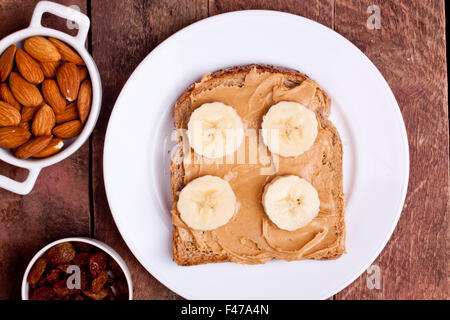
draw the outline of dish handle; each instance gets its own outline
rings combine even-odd
[[[77,23],[79,27],[78,34],[73,37],[80,45],[84,47],[90,26],[90,19],[84,14],[79,11],[67,6],[62,5],[48,1],[40,1],[36,6],[31,20],[30,27],[32,28],[39,27],[43,27],[41,23],[42,17],[44,13],[50,13],[62,18],[67,18],[65,19],[71,20]]]
[[[30,193],[34,186],[41,169],[42,168],[29,168],[29,173],[27,177],[24,182],[19,182],[5,176],[0,175],[0,188],[22,195],[26,195],[26,194]]]

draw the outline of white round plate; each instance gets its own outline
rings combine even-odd
[[[170,289],[187,299],[322,299],[330,297],[348,285],[366,270],[385,246],[399,219],[407,189],[409,170],[409,156],[406,132],[400,110],[388,85],[380,73],[365,55],[346,39],[323,25],[295,15],[270,11],[241,11],[215,16],[198,22],[174,34],[151,52],[133,73],[120,94],[109,122],[104,149],[104,180],[110,208],[122,236],[135,256],[150,273]],[[338,129],[344,145],[344,190],[346,197],[346,254],[336,260],[322,261],[272,261],[262,265],[242,265],[234,263],[220,263],[180,268],[172,259],[170,174],[169,170],[172,124],[172,108],[179,95],[205,73],[226,67],[251,63],[264,63],[292,68],[305,73],[320,84],[332,99],[331,120]]]

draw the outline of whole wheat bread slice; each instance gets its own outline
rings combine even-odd
[[[191,85],[178,99],[173,110],[174,125],[176,129],[187,129],[187,124],[193,109],[190,99],[191,93],[210,89],[220,85],[233,86],[239,86],[243,84],[246,76],[255,67],[257,72],[265,73],[265,72],[282,74],[285,78],[283,85],[288,89],[299,85],[309,77],[295,70],[267,65],[255,65],[235,66],[204,75],[200,81]],[[305,259],[328,259],[337,258],[345,252],[344,198],[342,183],[342,144],[338,132],[331,122],[327,119],[330,113],[330,100],[323,90],[318,88],[312,102],[312,107],[318,116],[321,125],[332,134],[333,149],[329,160],[326,164],[335,172],[332,192],[334,196],[335,205],[339,219],[335,227],[336,239],[336,245],[303,257]],[[173,231],[173,258],[180,265],[194,265],[207,263],[232,261],[231,257],[225,252],[218,253],[211,250],[197,247],[195,240],[185,228],[179,227],[174,224]],[[171,173],[171,184],[173,204],[172,214],[177,211],[176,207],[179,193],[185,184],[184,177],[184,167],[182,162],[183,156],[183,151],[181,147],[174,156],[179,161],[172,161],[170,169]]]

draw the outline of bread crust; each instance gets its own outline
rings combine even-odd
[[[174,125],[176,129],[187,129],[187,123],[193,110],[190,101],[190,95],[194,92],[225,84],[236,85],[242,83],[248,73],[254,68],[261,73],[266,72],[283,74],[287,80],[286,86],[294,86],[310,78],[296,70],[271,65],[259,64],[250,64],[241,66],[234,66],[206,74],[202,77],[200,82],[192,83],[177,100],[173,110]],[[317,112],[322,127],[332,133],[335,152],[339,157],[330,163],[336,175],[336,180],[340,181],[333,192],[339,217],[336,227],[337,242],[335,246],[319,251],[305,257],[305,259],[332,259],[337,258],[345,252],[344,198],[342,184],[342,157],[343,153],[342,144],[337,130],[331,122],[327,119],[329,115],[331,102],[325,92],[319,88],[316,92],[316,100],[319,105]],[[185,231],[173,225],[173,257],[176,263],[183,266],[211,263],[231,261],[226,253],[220,254],[198,250],[194,239],[186,240]],[[182,161],[172,161],[170,166],[171,178],[172,201],[173,205],[172,210],[176,210],[178,195],[184,185],[184,169]],[[177,159],[183,159],[183,152],[181,147],[174,156]]]

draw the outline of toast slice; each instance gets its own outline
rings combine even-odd
[[[345,250],[344,199],[342,177],[342,144],[338,132],[331,122],[327,119],[330,113],[330,100],[324,91],[316,84],[317,88],[313,91],[307,107],[315,112],[324,138],[318,142],[323,141],[324,148],[319,149],[324,151],[311,151],[307,158],[298,159],[301,168],[312,165],[315,169],[312,175],[320,178],[323,182],[315,186],[324,196],[326,206],[321,207],[318,218],[315,224],[320,227],[300,230],[302,239],[307,239],[300,248],[281,247],[280,242],[268,241],[269,237],[255,241],[257,251],[254,256],[246,255],[244,259],[232,250],[228,250],[216,233],[209,231],[199,231],[191,230],[182,221],[177,210],[178,194],[185,185],[194,178],[191,173],[188,178],[186,170],[191,170],[184,162],[186,155],[186,148],[179,148],[173,156],[170,169],[173,206],[172,210],[173,226],[173,258],[180,265],[194,265],[208,263],[229,261],[249,264],[264,263],[272,259],[294,260],[307,259],[330,259],[339,257]],[[200,81],[193,84],[178,98],[173,110],[174,125],[176,129],[186,129],[191,114],[195,108],[195,97],[203,94],[208,95],[218,88],[229,88],[239,92],[246,82],[248,77],[263,77],[268,78],[273,75],[281,79],[281,86],[290,92],[301,90],[300,86],[308,81],[314,83],[305,75],[295,70],[267,65],[247,65],[228,68],[204,75]],[[279,239],[292,236],[274,229],[270,221],[264,218],[264,213],[261,207],[262,229],[270,230],[274,236],[269,239]],[[261,117],[255,117],[254,122],[256,127],[260,126]],[[306,174],[302,169],[297,172],[287,172],[291,174]],[[319,226],[322,220],[327,221],[325,225]],[[274,100],[268,101],[268,105],[275,104]],[[266,182],[278,174],[276,173],[271,177],[267,177]],[[271,95],[268,99],[275,99]],[[221,97],[216,97],[219,102]]]

